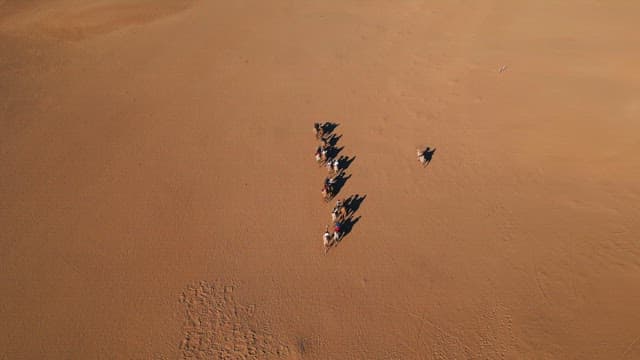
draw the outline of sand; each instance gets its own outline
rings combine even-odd
[[[640,122],[640,35],[637,25],[640,3],[625,1],[297,1],[210,1],[74,0],[32,1],[0,0],[0,359],[640,359]],[[339,196],[366,195],[353,217],[359,219],[340,244],[324,256],[321,239],[333,205],[321,201],[320,190],[326,171],[315,164],[312,124],[317,121],[335,121],[342,156],[356,157],[346,171],[350,176]],[[414,150],[422,145],[437,149],[428,167],[419,166]]]

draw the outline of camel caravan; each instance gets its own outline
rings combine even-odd
[[[336,197],[341,188],[349,177],[345,176],[345,171],[354,158],[350,159],[345,156],[338,157],[338,154],[342,148],[337,148],[336,145],[340,136],[336,136],[333,131],[338,124],[330,123],[313,123],[313,130],[316,138],[320,143],[317,147],[314,156],[319,167],[326,167],[328,175],[324,180],[322,189],[321,190],[322,198],[325,202],[329,202]],[[338,199],[331,211],[331,219],[333,227],[326,226],[325,231],[322,235],[325,255],[333,246],[338,244],[358,219],[352,220],[353,215],[365,197],[359,197],[357,194],[346,199]],[[416,150],[417,161],[425,168],[430,162],[435,150],[428,147]]]
[[[345,177],[345,168],[351,161],[346,156],[338,157],[337,155],[341,149],[337,148],[336,144],[339,137],[333,134],[333,129],[338,125],[331,123],[314,123],[314,134],[316,138],[320,143],[316,149],[314,156],[316,161],[320,167],[327,167],[328,175],[324,180],[321,191],[322,197],[325,202],[331,201],[337,194],[348,177]],[[331,211],[331,219],[333,227],[326,226],[323,236],[323,242],[325,255],[330,248],[338,243],[345,234],[345,230],[348,212],[344,199],[338,199],[335,205]]]
[[[336,190],[336,184],[343,179],[343,174],[340,159],[336,157],[339,150],[335,145],[337,138],[332,132],[336,125],[329,123],[314,123],[314,132],[317,139],[321,141],[321,145],[316,148],[315,157],[317,163],[321,166],[326,167],[330,176],[325,179],[321,192],[324,200],[327,201],[331,200],[335,196]]]

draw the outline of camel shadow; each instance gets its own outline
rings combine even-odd
[[[336,146],[338,142],[342,137],[342,135],[331,134],[327,140],[326,141],[329,146],[334,147]]]
[[[344,170],[348,169],[351,164],[356,158],[355,156],[351,158],[350,158],[347,156],[340,156],[340,157],[338,160],[340,169]]]
[[[332,198],[333,198],[338,195],[348,180],[352,175],[344,176],[344,172],[342,170],[335,178],[335,182],[333,185],[332,190]]]
[[[347,212],[347,216],[353,216],[358,210],[362,203],[366,198],[366,194],[362,196],[358,195],[360,194],[356,194],[351,196],[344,201],[344,205]]]
[[[321,124],[321,128],[323,132],[324,135],[330,135],[339,125],[338,123],[326,122]]]
[[[327,158],[331,158],[332,159],[337,157],[340,152],[344,149],[344,146],[342,147],[329,146],[329,147],[327,150]]]
[[[350,234],[354,227],[356,223],[360,220],[361,216],[356,217],[354,220],[353,216],[349,216],[341,222],[342,227],[343,231],[343,234],[340,239],[339,242],[341,242],[346,236]]]

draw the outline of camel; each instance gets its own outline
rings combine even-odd
[[[332,211],[332,221],[336,222],[336,221],[344,219],[347,215],[346,210],[343,206],[342,208],[334,208]]]
[[[314,123],[314,131],[315,135],[318,140],[324,137],[324,123]]]
[[[428,146],[425,150],[417,149],[417,158],[420,163],[425,167],[429,164],[431,160],[436,149],[432,149]]]
[[[324,163],[327,162],[328,158],[328,147],[323,147],[321,151],[322,162]]]
[[[325,254],[327,253],[331,245],[331,234],[329,233],[328,226],[327,226],[323,235],[323,241]]]
[[[332,167],[334,172],[337,173],[340,171],[340,163],[338,159],[334,159],[332,162]]]
[[[347,210],[342,199],[340,199],[336,202],[336,206],[333,208],[332,213],[332,221],[335,222],[339,220],[345,219],[347,215]]]
[[[417,153],[417,158],[420,163],[424,166],[426,166],[428,163],[427,159],[425,155],[425,151],[418,149],[416,149]]]
[[[334,168],[333,169],[333,165],[332,165],[334,160],[332,159],[328,159],[326,162],[326,166],[329,173],[332,173]]]
[[[329,201],[332,195],[330,186],[326,185],[325,185],[322,190],[322,195],[323,199],[325,202]]]
[[[340,239],[342,235],[342,233],[338,231],[335,231],[333,234],[333,239],[334,243],[337,243]]]

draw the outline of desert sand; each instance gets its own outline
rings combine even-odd
[[[0,359],[640,359],[640,30],[640,1],[369,1],[3,0],[0,9]],[[342,155],[355,158],[346,171],[350,176],[338,196],[366,195],[356,212],[357,222],[339,245],[323,255],[322,237],[333,203],[322,202],[320,191],[326,171],[315,164],[312,123],[334,121]],[[414,150],[422,145],[437,149],[429,166],[419,166]]]

